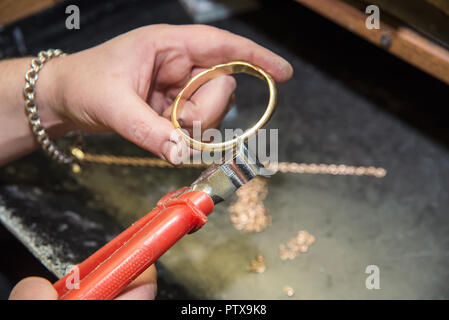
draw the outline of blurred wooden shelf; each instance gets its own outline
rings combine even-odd
[[[0,0],[0,26],[5,25],[26,17],[44,9],[52,6],[59,2],[63,0]]]
[[[398,1],[392,1],[389,6],[385,1],[370,1],[371,4],[379,4],[380,10],[380,29],[367,29],[365,25],[366,18],[365,9],[368,4],[364,1],[342,0],[295,0],[299,3],[380,47],[446,83],[449,84],[449,51],[445,39],[436,39],[415,30],[415,25],[425,26],[427,22],[430,27],[436,21],[419,21],[423,16],[430,20],[432,8],[427,10],[423,14],[407,12],[391,6],[394,2],[397,6]],[[409,18],[406,23],[387,12],[395,12]],[[446,18],[441,20],[441,24],[449,23],[449,18],[444,11],[439,11]],[[444,29],[439,33],[445,37],[449,37],[449,29]],[[406,4],[414,3],[415,5],[420,1],[424,3],[424,0],[414,0]],[[414,25],[412,29],[408,20]],[[423,5],[432,6],[428,2]],[[389,9],[384,9],[385,4]],[[439,34],[434,32],[435,37]],[[434,31],[439,29],[433,27]]]

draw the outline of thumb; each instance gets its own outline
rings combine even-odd
[[[120,135],[141,147],[172,163],[179,163],[179,157],[184,155],[185,153],[180,154],[179,150],[184,150],[187,145],[169,120],[161,116],[134,92],[130,92],[127,94],[120,95],[119,101],[115,101],[113,108],[108,112],[102,115],[106,124]]]
[[[58,296],[57,292],[49,281],[43,278],[35,277],[29,277],[22,280],[18,283],[16,285],[11,292],[9,298],[11,300],[57,300]]]

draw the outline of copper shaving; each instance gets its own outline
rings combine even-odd
[[[238,200],[230,205],[228,208],[231,214],[230,219],[234,227],[238,230],[242,230],[246,232],[262,232],[271,222],[271,217],[267,215],[267,210],[264,205],[263,201],[267,195],[268,191],[266,179],[260,178],[259,177],[252,180],[238,190],[236,193]]]
[[[260,255],[257,255],[256,259],[252,261],[251,262],[247,268],[249,272],[260,273],[261,273],[265,272],[266,268],[264,256]]]
[[[280,259],[285,260],[289,259],[291,260],[297,257],[301,253],[306,253],[310,245],[312,245],[315,241],[315,237],[306,231],[302,230],[297,233],[297,235],[289,240],[286,244],[282,244],[279,246],[280,250]]]
[[[287,286],[284,286],[283,290],[285,294],[289,297],[293,296],[295,293],[294,289],[290,286],[286,285]]]

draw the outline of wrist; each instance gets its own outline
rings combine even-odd
[[[63,153],[56,145],[51,136],[50,131],[53,131],[55,135],[61,135],[67,132],[67,125],[55,107],[60,100],[58,98],[59,93],[58,86],[53,86],[54,78],[58,73],[58,65],[53,63],[53,68],[48,67],[45,74],[41,75],[42,80],[39,87],[42,92],[38,97],[37,92],[37,83],[40,71],[54,59],[66,56],[60,49],[47,49],[49,50],[39,52],[38,56],[31,60],[31,68],[25,73],[25,84],[24,88],[25,106],[26,112],[33,134],[45,152],[53,159],[61,163],[72,163],[74,160],[74,156]],[[39,110],[37,104],[44,103],[44,107]],[[56,83],[59,83],[59,77],[56,77]]]
[[[36,103],[41,119],[43,126],[52,138],[57,138],[62,136],[71,130],[75,129],[73,123],[65,116],[63,107],[63,97],[62,86],[64,68],[63,65],[64,61],[64,57],[58,57],[47,62],[39,73],[39,77],[36,83],[35,90],[36,93],[35,98]]]

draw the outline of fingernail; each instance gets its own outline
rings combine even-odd
[[[180,111],[177,120],[178,118],[178,122],[181,127],[183,127],[184,123],[185,107],[182,107]]]
[[[177,142],[177,143],[173,141],[165,141],[162,146],[161,151],[166,161],[168,161],[173,164],[176,165],[182,164],[186,162],[189,158],[190,156],[189,150],[187,146],[183,141],[184,140],[181,140]]]
[[[116,300],[154,300],[157,294],[157,285],[153,283],[147,283],[149,284],[144,284],[137,286],[139,287],[134,288],[129,291],[122,294],[117,297]]]
[[[170,154],[171,146],[172,142],[168,140],[164,142],[163,143],[161,147],[161,158],[163,158],[163,160],[170,161],[170,158],[168,157]]]
[[[153,299],[155,299],[157,295],[157,285],[158,284],[155,283],[151,284],[152,289],[151,287],[150,290],[152,291],[153,295]]]
[[[285,74],[287,79],[290,79],[293,75],[294,70],[291,64],[286,60],[282,58],[283,60],[283,62],[281,66],[281,70],[283,74]]]
[[[283,82],[288,80],[292,77],[293,73],[293,68],[292,66],[287,60],[280,56],[278,56],[277,63],[276,65],[278,69],[279,75],[279,79],[276,80]]]

